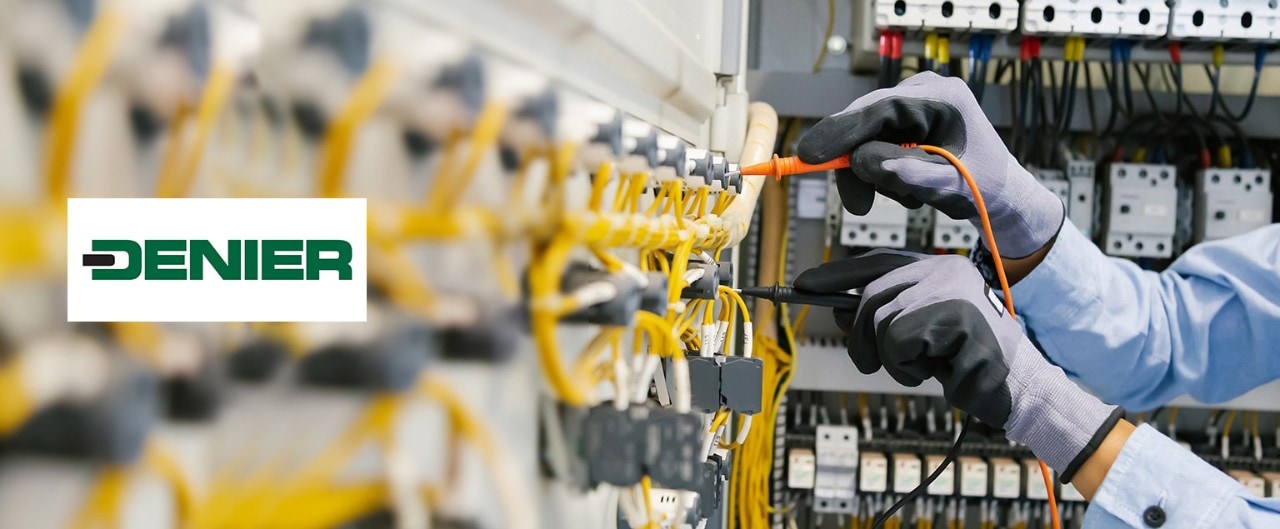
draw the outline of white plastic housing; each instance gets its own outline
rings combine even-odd
[[[1210,168],[1196,173],[1196,186],[1194,210],[1194,237],[1197,242],[1223,238],[1241,234],[1270,224],[1272,218],[1273,196],[1270,187],[1270,171],[1265,169]]]
[[[840,242],[843,246],[900,248],[905,246],[908,215],[907,208],[884,196],[877,194],[869,212],[863,216],[855,216],[844,210],[840,230]]]
[[[1168,29],[1169,7],[1159,0],[1027,0],[1022,4],[1021,27],[1023,34],[1045,36],[1119,37],[1146,40],[1164,37]]]
[[[1178,0],[1171,10],[1169,33],[1170,37],[1177,40],[1239,40],[1255,42],[1274,42],[1280,39],[1280,9],[1273,0]]]
[[[815,446],[817,468],[814,492],[814,512],[851,514],[856,512],[856,485],[859,461],[857,428],[844,426],[818,425]]]
[[[1176,167],[1170,165],[1115,163],[1109,167],[1104,251],[1111,255],[1133,257],[1168,257],[1172,255],[1173,238],[1176,228],[1177,194],[1176,181]]]
[[[1014,0],[875,0],[874,7],[876,26],[881,29],[895,29],[929,31],[937,30],[968,31],[1010,33],[1016,30],[1018,25],[1018,2]]]
[[[942,213],[934,210],[932,226],[932,246],[936,249],[972,249],[981,236],[979,231],[970,221],[953,219]]]

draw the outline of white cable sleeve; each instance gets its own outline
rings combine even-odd
[[[750,432],[752,424],[753,415],[746,415],[741,418],[741,424],[735,442],[739,444],[745,443]]]
[[[700,356],[707,357],[712,356],[716,351],[716,324],[702,324],[700,328],[701,347],[699,353]]]
[[[675,410],[679,413],[689,413],[691,410],[691,385],[689,369],[687,360],[682,358],[678,358],[673,361],[673,375],[675,378],[675,394],[673,398]]]
[[[626,409],[629,402],[630,388],[629,384],[631,373],[625,359],[619,358],[614,361],[614,375],[616,386],[614,402],[614,406],[617,410],[622,411]]]
[[[753,358],[753,342],[754,338],[753,323],[749,322],[745,322],[742,331],[743,335],[744,353],[743,353],[746,358]]]
[[[712,353],[719,354],[727,354],[725,351],[725,344],[728,327],[728,321],[720,321],[716,323],[715,337],[715,346]]]
[[[648,396],[649,386],[653,379],[654,374],[659,367],[660,359],[657,355],[651,354],[645,356],[643,365],[639,372],[640,375],[637,380],[633,401],[638,404],[643,403]]]

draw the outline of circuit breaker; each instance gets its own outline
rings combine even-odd
[[[906,242],[906,233],[908,218],[908,210],[900,204],[880,194],[876,194],[871,208],[867,214],[862,216],[855,216],[843,210],[840,232],[840,242],[842,246],[859,247],[879,247],[902,248]]]
[[[858,433],[856,427],[821,425],[817,427],[815,444],[816,460],[816,472],[814,492],[815,499],[814,512],[853,514],[856,510],[856,489],[859,466]]]
[[[1023,474],[1025,481],[1025,492],[1026,498],[1034,500],[1047,500],[1048,496],[1043,474],[1038,460],[1030,459],[1023,461]]]
[[[931,234],[932,246],[937,249],[972,249],[980,237],[980,233],[970,221],[953,219],[936,210],[931,210],[933,217]]]
[[[1169,8],[1162,0],[1127,0],[1118,2],[1114,0],[1027,0],[1022,3],[1021,24],[1022,32],[1027,35],[1105,37],[1148,40],[1164,37],[1168,28]]]
[[[1022,487],[1022,472],[1021,465],[1012,459],[1006,458],[992,458],[990,462],[991,468],[992,496],[1003,499],[1016,499],[1021,495]]]
[[[1274,42],[1280,38],[1276,28],[1280,21],[1280,13],[1274,0],[1177,0],[1171,9],[1170,16],[1169,38],[1176,40],[1241,40],[1255,42]]]
[[[877,28],[930,31],[937,30],[976,31],[1004,33],[1011,33],[1017,29],[1019,6],[1016,0],[876,0],[874,4],[875,20]]]
[[[1160,258],[1172,256],[1174,234],[1176,229],[1177,193],[1175,166],[1158,164],[1114,163],[1109,166],[1107,183],[1104,252],[1115,256]]]
[[[1194,202],[1194,237],[1197,242],[1234,236],[1270,224],[1272,217],[1273,195],[1271,191],[1270,171],[1266,169],[1211,168],[1196,172],[1196,188]]]
[[[1069,192],[1067,200],[1067,214],[1072,223],[1087,237],[1092,237],[1096,207],[1095,177],[1096,165],[1092,160],[1072,160],[1067,163],[1065,174],[1069,185]]]

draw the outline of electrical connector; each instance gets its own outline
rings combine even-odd
[[[645,438],[643,465],[646,472],[655,482],[666,487],[684,490],[697,490],[702,472],[703,454],[700,454],[704,429],[702,420],[695,414],[677,412],[672,410],[654,407],[649,409],[642,434]]]
[[[991,469],[992,497],[1003,499],[1015,499],[1021,496],[1022,490],[1022,477],[1021,464],[1009,458],[991,458],[990,463]]]
[[[148,370],[128,359],[116,358],[112,361],[106,387],[93,398],[81,401],[57,403],[43,409],[31,417],[16,431],[8,437],[0,440],[0,453],[21,453],[82,459],[117,464],[126,464],[136,461],[141,453],[151,427],[159,415],[157,380]]]
[[[442,359],[456,361],[489,362],[505,362],[515,354],[520,336],[521,323],[517,311],[507,306],[490,303],[480,303],[477,309],[478,320],[459,325],[448,326],[438,329],[439,354]]]
[[[432,330],[424,325],[403,326],[394,334],[369,344],[337,343],[323,347],[307,355],[298,365],[298,378],[300,383],[318,387],[386,391],[401,391],[410,387],[415,383],[429,356],[435,356],[436,338]]]
[[[934,496],[952,496],[955,491],[956,480],[955,475],[955,471],[956,465],[948,465],[939,475],[927,488],[927,494]],[[946,458],[944,454],[930,454],[925,456],[925,462],[926,474],[930,475],[940,467]]]
[[[889,478],[888,461],[882,452],[863,452],[860,457],[858,491],[865,493],[878,493],[887,491]]]
[[[274,376],[277,371],[289,358],[287,346],[280,341],[268,338],[260,338],[242,346],[231,353],[228,363],[228,371],[231,378],[239,382],[252,383],[264,382]]]
[[[764,363],[762,359],[736,356],[729,356],[724,358],[721,368],[721,383],[720,394],[725,407],[742,414],[750,415],[758,413],[762,410],[763,380]]]
[[[711,413],[717,411],[721,404],[721,368],[718,357],[688,356],[688,363],[691,388],[692,409],[706,413]]]
[[[719,268],[718,264],[692,261],[688,264],[686,275],[694,277],[682,291],[681,298],[712,300],[718,298],[718,286],[720,285]]]
[[[567,268],[561,283],[562,291],[566,294],[571,294],[585,288],[595,286],[611,286],[613,294],[603,301],[594,302],[564,317],[563,321],[603,325],[625,326],[630,325],[635,313],[640,309],[640,295],[639,286],[633,278],[625,274],[612,274],[604,270],[597,269],[582,263],[574,263]]]
[[[642,460],[644,453],[644,421],[647,415],[643,408],[634,407],[620,412],[610,404],[591,407],[584,425],[583,446],[588,465],[589,480],[593,484],[604,483],[617,486],[633,486],[639,483],[642,477]]]

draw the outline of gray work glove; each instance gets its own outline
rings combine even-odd
[[[1020,325],[1006,311],[968,260],[956,255],[933,256],[890,250],[875,250],[859,256],[825,264],[802,273],[795,281],[795,287],[825,293],[863,288],[863,298],[857,312],[836,311],[837,324],[847,332],[848,353],[860,371],[869,375],[883,367],[897,382],[913,387],[932,377],[942,384],[946,401],[989,425],[1004,429],[1009,440],[1025,444],[1067,483],[1124,414],[1120,408],[1104,404],[1069,380],[1060,368],[1049,363],[1024,334]]]
[[[972,174],[988,208],[993,231],[1002,256],[1020,258],[1030,255],[1055,237],[1065,218],[1064,203],[1042,185],[1011,155],[964,82],[927,72],[915,75],[895,87],[874,91],[856,100],[846,110],[821,120],[800,137],[796,154],[806,163],[820,163],[850,153],[851,171],[839,171],[836,180],[842,202],[849,212],[859,216],[869,211],[875,190],[913,209],[926,203],[954,219],[967,219],[982,229],[972,192],[954,167],[941,157],[898,145],[912,143],[940,146],[958,157]]]

